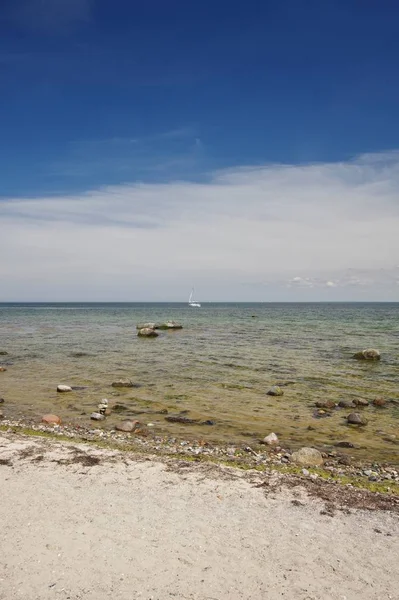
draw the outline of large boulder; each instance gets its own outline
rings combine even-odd
[[[371,360],[373,361],[380,360],[381,356],[379,350],[373,349],[369,348],[371,349],[367,349],[354,353],[353,358],[360,360]]]
[[[305,467],[318,466],[323,465],[323,458],[321,453],[317,449],[306,447],[304,447],[299,450],[291,455],[291,460],[297,464]]]
[[[155,329],[147,327],[145,327],[138,330],[138,334],[136,334],[140,337],[147,337],[145,338],[154,337],[158,337],[159,334],[155,331]]]

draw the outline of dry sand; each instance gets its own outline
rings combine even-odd
[[[340,600],[399,599],[399,532],[398,515],[390,511],[337,510],[323,515],[325,502],[308,496],[304,488],[263,486],[264,474],[176,461],[167,463],[85,445],[59,443],[0,433],[1,530],[0,537],[0,600],[83,600],[187,599],[204,600],[247,599]]]

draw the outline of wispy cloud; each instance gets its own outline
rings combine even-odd
[[[205,183],[174,181],[168,183],[109,186],[80,195],[52,198],[8,200],[2,203],[0,253],[9,259],[0,263],[3,298],[60,299],[181,299],[194,282],[203,300],[397,299],[399,275],[399,154],[367,155],[346,163],[296,165],[268,165],[264,167],[231,169],[211,174]]]

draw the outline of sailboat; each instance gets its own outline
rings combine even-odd
[[[194,292],[194,288],[193,288],[190,295],[189,300],[189,306],[194,307],[201,307],[201,304],[197,302],[193,299]]]

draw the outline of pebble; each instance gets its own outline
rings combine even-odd
[[[279,386],[273,386],[268,390],[267,395],[274,396],[282,396],[284,392],[283,391]]]
[[[303,475],[308,476],[310,475],[310,472],[306,469],[302,469],[302,471]]]
[[[272,432],[263,439],[263,443],[267,444],[268,445],[274,445],[279,443],[279,440],[277,435],[273,432]]]
[[[54,425],[59,425],[61,424],[61,420],[60,417],[57,416],[52,414],[47,414],[42,417],[42,422],[47,424]]]
[[[353,357],[359,360],[380,360],[381,356],[379,350],[373,349],[365,349],[365,350],[355,353]]]
[[[105,416],[102,414],[97,412],[93,412],[92,414],[91,412],[90,418],[91,420],[95,420],[100,421],[105,419]]]
[[[57,386],[57,392],[65,393],[66,392],[71,392],[72,390],[73,389],[69,386],[60,384],[60,385]]]
[[[366,425],[368,422],[366,418],[362,415],[358,413],[352,413],[348,415],[347,420],[348,423],[351,424],[362,426]]]

